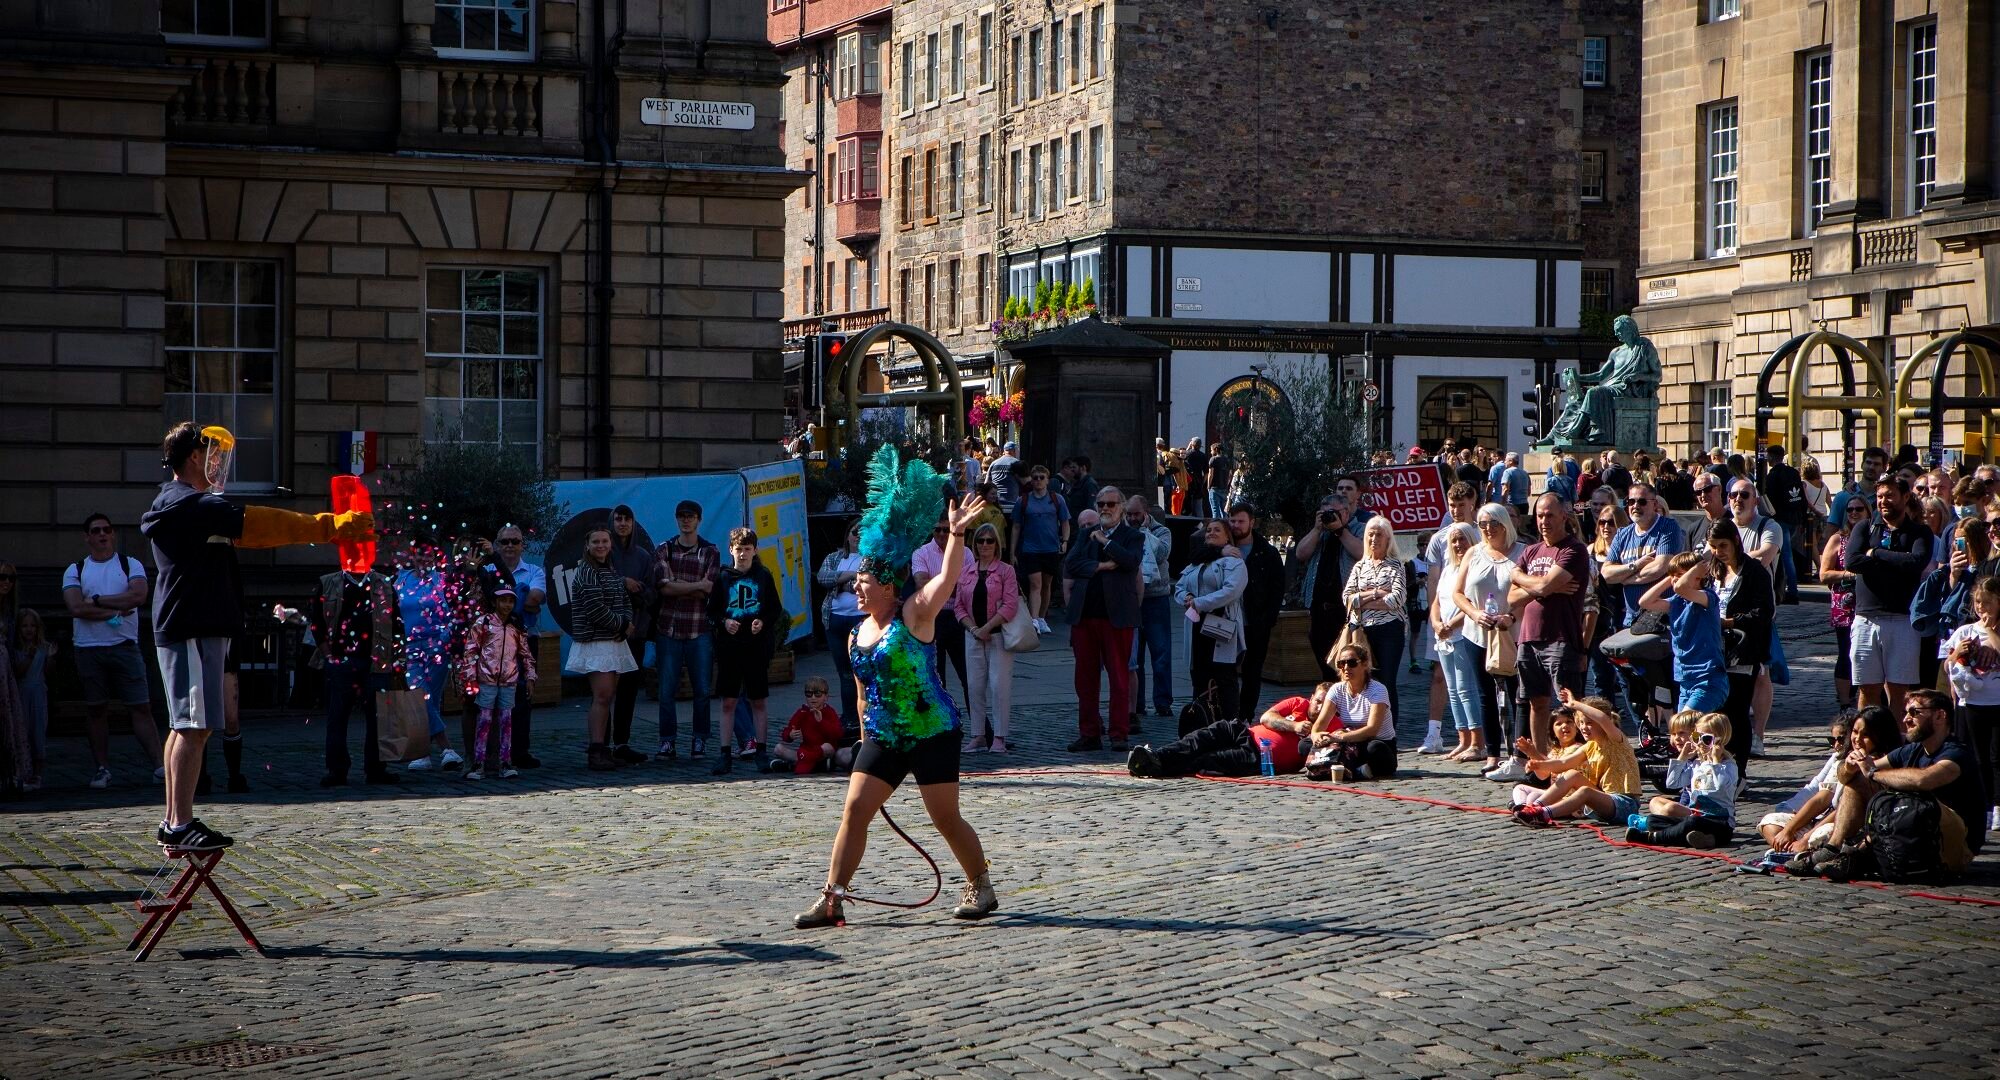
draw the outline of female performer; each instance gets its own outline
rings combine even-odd
[[[938,675],[935,622],[958,582],[956,575],[937,574],[906,600],[898,601],[897,585],[908,575],[912,553],[928,539],[930,525],[944,513],[944,478],[919,460],[899,468],[895,448],[884,445],[869,465],[869,506],[862,516],[861,563],[854,586],[862,618],[846,642],[863,705],[863,738],[856,756],[822,897],[794,919],[800,930],[843,923],[846,888],[862,857],[870,821],[905,777],[914,774],[927,812],[968,878],[953,914],[960,919],[979,919],[998,909],[980,840],[959,812],[960,713]],[[964,557],[967,526],[977,519],[985,503],[975,496],[950,511],[941,565],[958,566]]]

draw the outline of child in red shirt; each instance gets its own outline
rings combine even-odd
[[[843,730],[838,711],[828,706],[829,686],[824,678],[814,675],[804,681],[805,704],[794,712],[780,736],[782,742],[772,748],[771,772],[789,765],[797,775],[838,767],[843,770],[850,767],[854,750],[840,747]]]

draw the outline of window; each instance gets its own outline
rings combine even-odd
[[[826,155],[826,167],[822,170],[821,201],[832,201],[838,198],[846,198],[844,194],[840,193],[836,182],[839,175],[840,165],[838,148]]]
[[[1066,89],[1066,78],[1067,70],[1064,63],[1065,23],[1064,19],[1056,19],[1053,24],[1050,39],[1049,66],[1048,80],[1050,93],[1059,93]]]
[[[911,295],[911,272],[907,267],[897,271],[898,309],[903,320],[908,321],[912,318]]]
[[[858,198],[879,198],[879,161],[880,139],[865,139],[860,142],[860,168]]]
[[[914,109],[916,99],[915,66],[915,40],[909,40],[902,43],[899,80],[900,88],[900,108],[905,114]]]
[[[535,270],[486,268],[431,269],[427,274],[425,440],[494,443],[518,449],[540,460],[540,370],[543,351],[543,291],[541,274]]]
[[[1047,156],[1049,169],[1048,174],[1048,204],[1050,213],[1060,212],[1064,203],[1064,166],[1063,153],[1064,143],[1061,137],[1048,142]]]
[[[1070,20],[1069,80],[1072,84],[1080,86],[1084,82],[1083,69],[1083,58],[1085,47],[1085,32],[1084,19],[1080,14]]]
[[[1908,123],[1909,213],[1915,213],[1924,209],[1930,199],[1936,176],[1936,130],[1937,72],[1936,22],[1929,22],[1910,26],[1908,80],[1909,114]]]
[[[812,312],[817,295],[816,286],[816,268],[814,263],[808,262],[801,266],[801,291],[804,298],[803,302],[808,312]]]
[[[992,136],[988,133],[979,136],[976,167],[977,171],[976,206],[991,206]]]
[[[844,290],[845,310],[850,311],[857,310],[857,303],[859,296],[861,274],[859,260],[853,257],[847,257],[844,262]]]
[[[1581,273],[1580,302],[1581,310],[1587,312],[1609,312],[1612,306],[1612,267],[1583,267]]]
[[[858,144],[852,140],[844,140],[838,143],[834,162],[829,172],[838,179],[834,187],[833,200],[843,202],[854,198],[858,189]]]
[[[979,68],[978,81],[981,86],[991,86],[994,80],[998,46],[995,30],[995,16],[991,13],[986,13],[979,16]]]
[[[1105,170],[1105,134],[1103,125],[1091,127],[1089,132],[1090,154],[1090,197],[1093,202],[1102,202],[1106,197],[1107,190]]]
[[[1582,85],[1586,87],[1602,87],[1606,85],[1608,69],[1607,38],[1599,36],[1588,36],[1583,39],[1582,64]]]
[[[899,166],[897,203],[898,207],[899,226],[908,226],[913,220],[914,157],[905,153],[900,159]]]
[[[512,59],[530,59],[533,55],[533,6],[529,0],[437,0],[434,6],[433,45],[440,55]],[[264,5],[238,3],[238,7],[251,6],[261,10]]]
[[[838,39],[836,46],[835,98],[842,100],[856,96],[879,93],[880,37],[873,33],[848,34]]]
[[[1579,178],[1579,198],[1585,202],[1602,202],[1605,197],[1605,153],[1601,151],[1583,151],[1581,155]]]
[[[1704,390],[1705,406],[1704,450],[1732,447],[1734,442],[1733,404],[1731,385],[1726,383],[1708,385]]]
[[[1737,244],[1737,106],[1733,101],[1709,106],[1706,117],[1707,135],[1705,193],[1707,257],[1719,257],[1734,254]]]
[[[956,213],[962,210],[962,200],[964,144],[956,141],[949,147],[946,177],[945,205],[948,212]]]
[[[859,94],[872,95],[880,93],[879,69],[881,56],[881,37],[879,33],[863,33],[860,38],[861,70]]]
[[[939,82],[940,42],[938,33],[926,34],[923,77],[924,101],[928,104],[935,104],[939,98]]]
[[[1024,84],[1023,71],[1023,41],[1017,36],[1011,39],[1011,104],[1016,107],[1022,105]]]
[[[963,24],[951,26],[949,33],[949,46],[947,56],[946,81],[947,93],[952,96],[961,96],[965,90],[965,34]]]
[[[920,325],[928,329],[936,325],[934,318],[934,306],[935,264],[928,263],[923,267],[922,280],[922,320]]]
[[[1105,11],[1104,5],[1100,4],[1091,9],[1090,18],[1091,76],[1096,77],[1105,75],[1107,67],[1107,53]]]
[[[269,487],[277,484],[278,410],[278,264],[244,260],[171,258],[166,260],[167,282],[164,335],[166,374],[164,405],[168,421],[190,420],[227,426],[237,440],[232,479],[237,485]]]
[[[1092,283],[1094,292],[1095,283],[1099,276],[1101,249],[1093,248],[1088,250],[1073,253],[1069,260],[1069,280],[1080,287],[1087,282]]]
[[[1708,21],[1715,22],[1733,18],[1740,16],[1741,0],[1708,0]]]
[[[866,295],[866,303],[869,308],[875,308],[881,305],[880,265],[877,259],[872,256],[864,260],[867,272]]]
[[[1040,267],[1040,280],[1049,282],[1053,286],[1067,285],[1067,261],[1062,255],[1055,255],[1042,260]]]
[[[982,254],[975,258],[974,297],[975,320],[978,325],[985,326],[989,324],[989,313],[987,284],[990,273],[990,255]]]
[[[944,287],[943,303],[944,325],[948,327],[955,327],[959,325],[959,296],[961,272],[961,259],[953,258],[947,262]]]
[[[1028,33],[1027,60],[1028,100],[1038,100],[1043,94],[1043,56],[1043,32],[1038,28]]]
[[[1832,161],[1831,156],[1831,116],[1832,60],[1830,52],[1819,52],[1806,57],[1803,100],[1805,109],[1804,138],[1805,228],[1807,236],[1815,233],[1831,202]]]
[[[269,43],[268,4],[262,0],[162,0],[159,6],[161,33],[170,41],[197,41],[208,44],[265,45]],[[439,6],[440,18],[446,3]]]
[[[1082,140],[1083,136],[1081,131],[1076,131],[1069,134],[1068,147],[1068,156],[1069,168],[1065,193],[1067,198],[1073,200],[1078,198],[1080,186],[1080,175],[1083,170]]]
[[[1043,210],[1041,201],[1043,170],[1043,144],[1037,143],[1028,147],[1028,216],[1032,219],[1041,217]]]
[[[1009,265],[1009,297],[1027,300],[1033,297],[1036,284],[1036,262],[1031,258]]]
[[[1023,160],[1023,152],[1017,149],[1010,152],[1010,185],[1008,194],[1009,214],[1015,216],[1021,215],[1024,209],[1022,195],[1024,179]]]
[[[937,215],[937,209],[939,204],[938,193],[940,183],[938,151],[934,148],[924,150],[923,166],[924,174],[923,210],[925,219],[934,219]]]

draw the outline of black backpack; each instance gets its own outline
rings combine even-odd
[[[1886,881],[1905,883],[1933,880],[1943,869],[1940,850],[1940,803],[1929,794],[1884,790],[1872,797],[1865,812],[1865,836],[1880,875]]]

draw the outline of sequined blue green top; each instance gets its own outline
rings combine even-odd
[[[959,729],[961,720],[958,708],[946,690],[939,673],[935,644],[918,640],[900,618],[870,647],[858,645],[859,626],[851,633],[849,646],[851,666],[865,693],[862,724],[869,737],[893,750],[908,749],[921,739]]]

